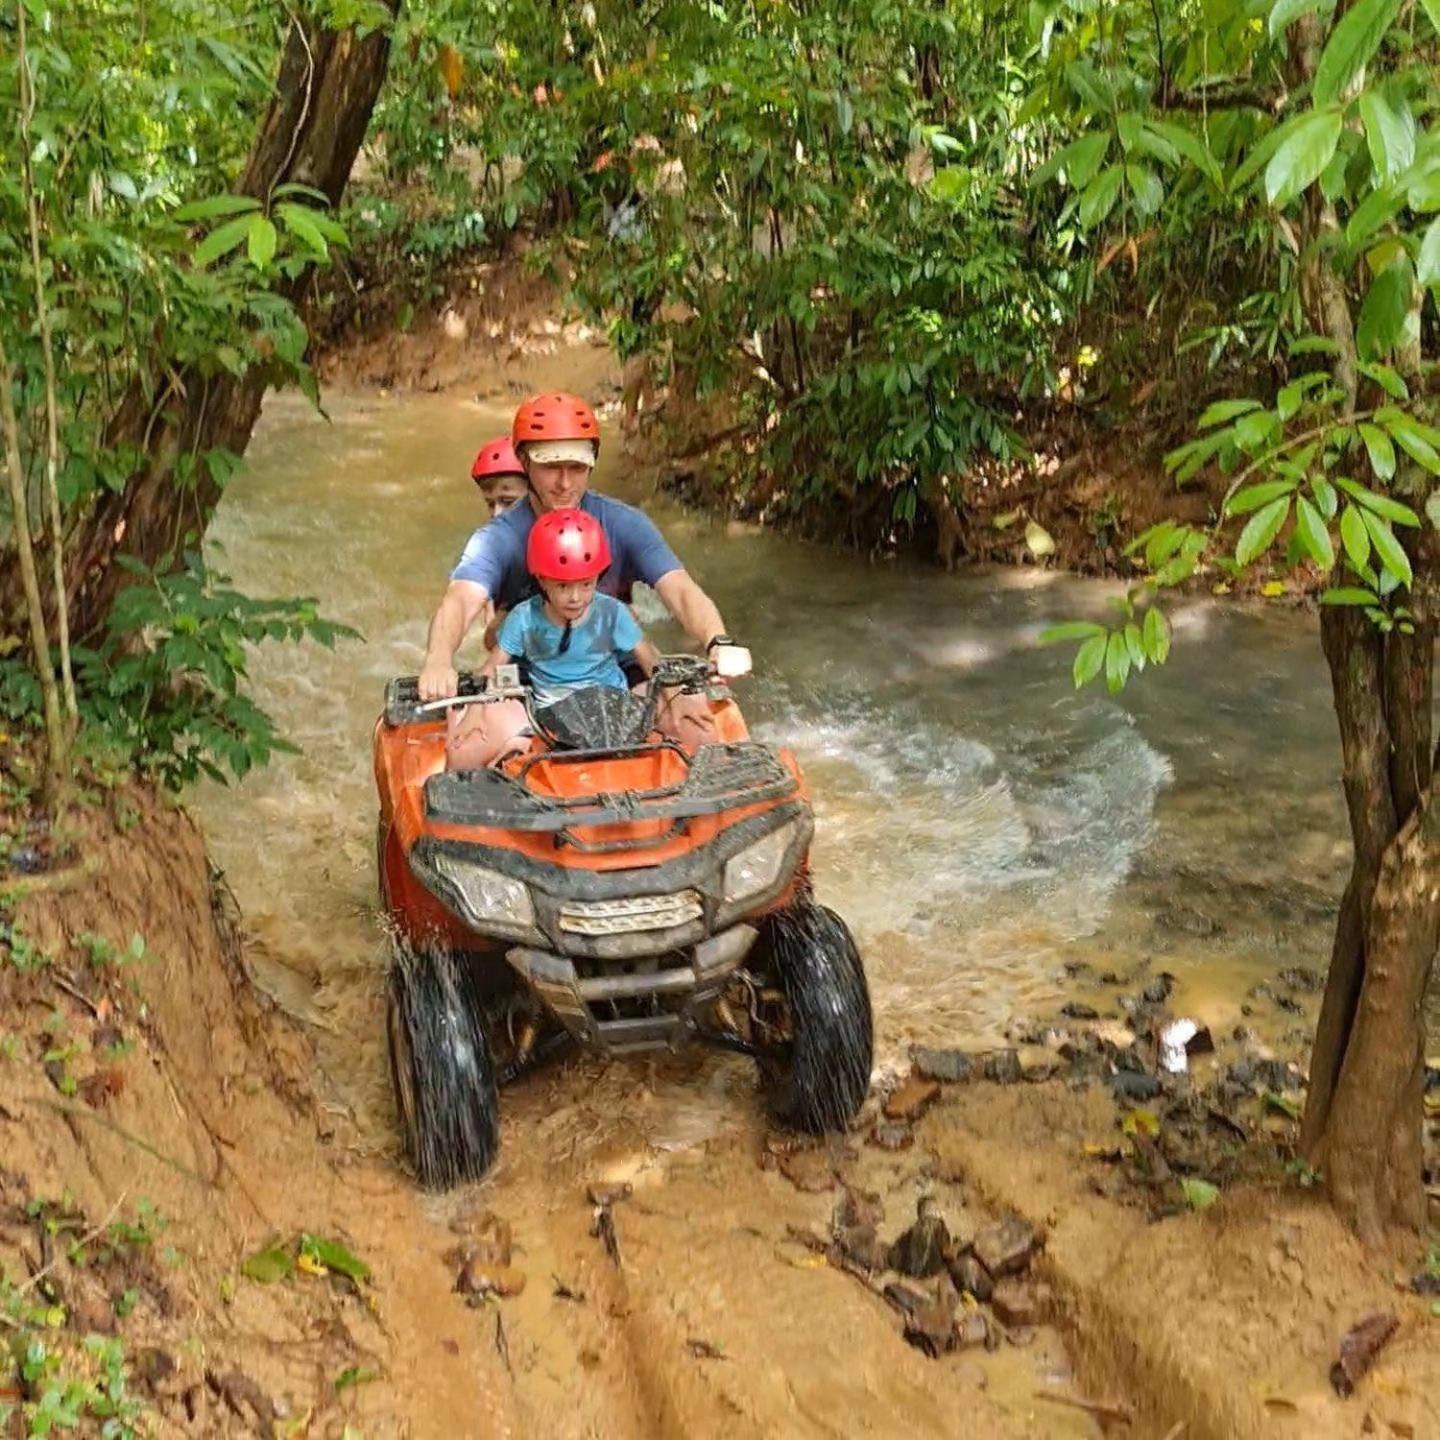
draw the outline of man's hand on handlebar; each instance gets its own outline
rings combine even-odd
[[[730,679],[749,675],[752,671],[752,657],[748,648],[728,642],[713,645],[709,652],[710,663],[714,674],[721,679]]]
[[[418,694],[420,701],[424,702],[454,697],[457,693],[459,683],[457,671],[452,664],[427,661],[418,679]]]

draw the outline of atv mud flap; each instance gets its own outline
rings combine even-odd
[[[612,1053],[674,1047],[696,1028],[697,1018],[715,1000],[758,936],[754,926],[740,924],[683,951],[667,955],[656,968],[637,973],[617,965],[599,967],[603,973],[580,975],[571,959],[530,948],[514,947],[507,952],[507,960],[580,1044]]]

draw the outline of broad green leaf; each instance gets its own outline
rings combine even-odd
[[[1419,214],[1426,214],[1440,209],[1440,165],[1432,163],[1429,167],[1412,172],[1407,189],[1407,197],[1410,207]]]
[[[1357,345],[1362,356],[1368,359],[1387,354],[1402,342],[1406,334],[1410,318],[1410,307],[1413,285],[1413,273],[1408,256],[1402,256],[1376,275],[1362,305],[1356,332]]]
[[[1090,132],[1063,148],[1061,163],[1071,186],[1078,190],[1084,189],[1094,177],[1108,150],[1113,136],[1108,129]]]
[[[260,201],[248,196],[223,194],[208,197],[179,207],[174,213],[172,218],[183,223],[212,219],[227,215],[252,212],[260,208]]]
[[[1242,531],[1236,545],[1235,558],[1240,567],[1246,566],[1269,548],[1288,516],[1291,502],[1288,495],[1276,499],[1255,512]]]
[[[1312,101],[1317,106],[1327,106],[1339,101],[1356,75],[1374,56],[1401,6],[1401,0],[1358,0],[1331,31],[1320,58],[1312,87]]]
[[[1187,159],[1217,184],[1221,181],[1219,164],[1201,136],[1179,125],[1147,119],[1139,147],[1165,162],[1164,146],[1168,145]]]
[[[1219,1196],[1220,1192],[1217,1186],[1205,1180],[1189,1176],[1181,1179],[1181,1192],[1188,1206],[1194,1211],[1203,1211],[1213,1205]]]
[[[1105,668],[1107,688],[1111,694],[1118,694],[1124,687],[1131,668],[1131,653],[1122,632],[1116,631],[1110,634],[1105,653]]]
[[[1388,407],[1376,415],[1392,437],[1415,461],[1432,474],[1440,474],[1440,437],[1429,427],[1420,424],[1407,414],[1392,407]]]
[[[1422,5],[1430,21],[1432,27],[1439,36],[1440,34],[1440,0],[1421,0]]]
[[[372,1382],[378,1378],[378,1372],[368,1367],[352,1366],[342,1371],[333,1384],[337,1394],[359,1385]]]
[[[1072,621],[1058,624],[1047,628],[1038,636],[1038,643],[1043,646],[1067,641],[1085,639],[1094,636],[1107,634],[1105,627],[1092,622]]]
[[[1296,481],[1287,479],[1262,482],[1244,487],[1231,496],[1225,506],[1225,514],[1233,516],[1250,513],[1282,496],[1287,495],[1295,489]]]
[[[270,1284],[288,1277],[294,1270],[294,1260],[289,1248],[278,1241],[246,1258],[241,1267],[241,1274],[262,1284]]]
[[[328,243],[308,207],[290,203],[281,203],[276,208],[276,212],[289,231],[323,258],[328,257],[329,251]]]
[[[1388,435],[1372,423],[1361,422],[1357,428],[1367,451],[1373,472],[1379,479],[1388,480],[1394,476],[1396,462],[1394,448]]]
[[[1403,94],[1394,102],[1382,91],[1372,89],[1363,93],[1359,100],[1359,109],[1365,125],[1366,138],[1376,173],[1384,180],[1392,179],[1409,169],[1415,157],[1416,129],[1414,117]]]
[[[1309,479],[1317,510],[1327,522],[1334,519],[1338,509],[1338,495],[1333,485],[1322,476],[1317,475]]]
[[[1232,438],[1228,431],[1220,431],[1189,442],[1164,455],[1164,466],[1174,474],[1177,485],[1183,485],[1195,475],[1206,462]]]
[[[1197,427],[1202,430],[1233,419],[1241,415],[1262,408],[1261,403],[1253,399],[1230,399],[1214,402],[1203,411],[1197,423]]]
[[[1125,176],[1138,211],[1143,216],[1148,217],[1158,212],[1164,200],[1164,188],[1158,177],[1146,166],[1131,163],[1125,166]]]
[[[1267,164],[1289,132],[1302,117],[1295,117],[1285,124],[1271,130],[1264,135],[1230,176],[1227,187],[1229,193],[1235,194],[1249,184]]]
[[[1383,363],[1361,360],[1357,367],[1361,373],[1378,385],[1386,394],[1396,399],[1409,400],[1409,389],[1402,377],[1390,366]]]
[[[1277,439],[1281,428],[1279,417],[1273,412],[1260,410],[1242,417],[1234,427],[1235,442],[1247,452],[1254,453]]]
[[[246,215],[216,227],[196,248],[193,259],[197,268],[203,268],[246,242],[252,218]]]
[[[1387,570],[1407,586],[1411,584],[1413,576],[1409,559],[1386,520],[1366,510],[1362,512],[1364,521],[1377,557]]]
[[[327,1269],[344,1275],[357,1282],[367,1279],[371,1273],[369,1267],[341,1243],[304,1232],[301,1237],[300,1253],[309,1256]]]
[[[1296,499],[1296,534],[1305,553],[1323,570],[1327,571],[1333,567],[1335,558],[1333,546],[1325,523],[1309,499],[1302,495]]]
[[[1148,659],[1140,627],[1135,622],[1129,622],[1124,628],[1123,633],[1126,645],[1129,651],[1132,664],[1137,670],[1143,671]]]
[[[1146,650],[1154,664],[1163,664],[1168,656],[1171,642],[1171,633],[1168,621],[1160,609],[1153,606],[1146,612],[1143,631]]]
[[[1296,20],[1307,14],[1322,10],[1327,13],[1334,9],[1335,0],[1276,0],[1268,18],[1268,29],[1271,39],[1276,38]]]
[[[1384,187],[1372,191],[1353,212],[1347,221],[1345,235],[1347,244],[1353,248],[1360,248],[1384,225],[1388,224],[1404,206],[1405,200],[1404,194],[1397,188]]]
[[[1124,173],[1122,167],[1113,164],[1104,170],[1086,187],[1081,196],[1079,207],[1079,217],[1082,228],[1091,229],[1103,222],[1113,208],[1120,191]]]
[[[123,199],[133,202],[138,201],[140,197],[139,190],[133,178],[126,172],[117,170],[110,173],[108,184],[112,192]]]
[[[1363,509],[1367,509],[1391,522],[1414,528],[1419,526],[1419,518],[1410,507],[1365,487],[1346,477],[1337,477],[1336,483],[1357,501]]]
[[[1440,490],[1428,496],[1425,505],[1426,516],[1435,528],[1440,528]]]
[[[264,268],[273,258],[276,250],[278,238],[274,224],[266,216],[257,214],[251,218],[247,235],[247,252],[252,263],[258,268]]]
[[[1325,590],[1320,597],[1320,603],[1327,605],[1374,606],[1379,603],[1379,598],[1367,590],[1351,587],[1340,587]]]
[[[1267,200],[1272,204],[1283,206],[1300,194],[1318,177],[1334,153],[1343,126],[1342,111],[1337,107],[1307,113],[1285,127],[1287,134],[1270,159],[1265,171],[1265,188]]]
[[[1420,245],[1416,263],[1416,278],[1421,285],[1428,287],[1440,287],[1440,219],[1435,219],[1428,228]]]
[[[1073,666],[1073,676],[1075,688],[1081,688],[1096,678],[1105,662],[1108,636],[1103,633],[1086,640],[1078,649]]]
[[[1116,120],[1116,128],[1122,148],[1127,152],[1135,147],[1143,132],[1143,119],[1137,112],[1129,111],[1119,115]]]

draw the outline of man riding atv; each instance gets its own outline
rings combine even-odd
[[[456,696],[459,681],[453,658],[474,623],[491,608],[507,611],[534,593],[534,583],[525,566],[529,532],[539,516],[560,508],[576,507],[595,517],[605,532],[613,562],[599,584],[602,591],[628,603],[634,582],[648,583],[689,637],[707,654],[728,641],[718,608],[686,571],[651,520],[632,506],[588,490],[591,471],[599,455],[599,424],[591,408],[577,396],[556,392],[531,397],[517,409],[511,437],[528,482],[528,498],[472,534],[429,627],[426,658],[417,686],[421,702]],[[469,769],[502,749],[509,737],[496,728],[512,722],[506,709],[478,706],[454,712],[447,729],[447,767]]]

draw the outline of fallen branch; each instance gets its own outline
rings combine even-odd
[[[100,1018],[101,1013],[98,1006],[91,998],[87,996],[65,977],[57,972],[51,970],[50,977],[53,984],[63,992],[69,995],[86,1006],[96,1018]]]

